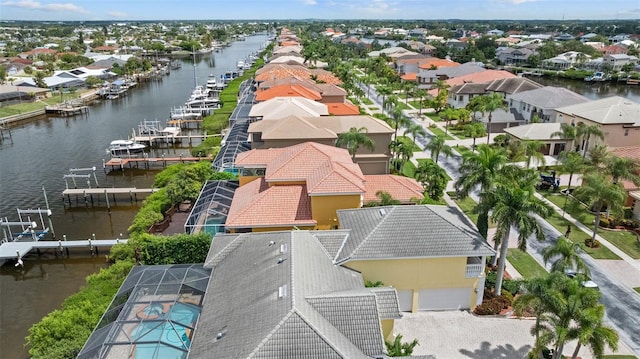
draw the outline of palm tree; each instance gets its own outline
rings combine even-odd
[[[415,346],[419,345],[417,339],[415,339],[409,343],[402,343],[402,335],[398,334],[393,342],[385,342],[387,349],[387,355],[391,357],[400,357],[411,356],[415,347]]]
[[[519,142],[519,146],[521,150],[525,157],[526,168],[530,168],[531,160],[533,157],[544,167],[545,161],[544,154],[540,151],[546,146],[543,142],[536,140],[523,140]]]
[[[454,108],[447,107],[438,114],[439,115],[441,119],[445,120],[445,134],[448,134],[448,130],[449,124],[452,120],[456,120],[457,118],[457,112]]]
[[[618,184],[611,183],[605,176],[597,173],[592,173],[587,175],[583,178],[582,185],[576,191],[576,196],[585,202],[593,211],[595,215],[595,220],[593,233],[590,246],[594,245],[597,232],[601,217],[601,211],[604,207],[615,212],[619,212],[621,208],[626,195],[622,187]]]
[[[480,122],[472,122],[474,123],[467,124],[464,128],[464,135],[468,137],[472,137],[473,141],[472,150],[475,151],[476,145],[476,139],[483,136],[487,134],[487,132],[484,125]]]
[[[568,270],[574,270],[579,273],[582,273],[588,276],[589,274],[589,269],[579,255],[581,250],[579,243],[573,243],[563,236],[560,236],[554,245],[547,247],[543,249],[543,259],[546,264],[552,260],[551,271],[555,271],[564,273]]]
[[[430,161],[420,161],[414,173],[414,178],[421,183],[430,198],[434,200],[439,200],[442,196],[448,180],[449,178],[445,170],[434,162]]]
[[[592,136],[596,136],[602,140],[604,140],[604,134],[598,125],[594,124],[595,125],[585,125],[581,123],[581,124],[577,126],[577,131],[576,136],[582,138],[584,142],[583,154],[583,158],[586,157],[589,145],[589,141]]]
[[[560,131],[554,132],[551,134],[551,138],[558,137],[570,141],[570,145],[568,147],[567,151],[573,151],[575,144],[575,140],[577,136],[577,131],[575,126],[571,124],[561,123],[560,126]]]
[[[577,321],[580,329],[578,336],[578,342],[571,359],[576,359],[582,345],[588,345],[592,353],[595,358],[602,358],[604,355],[604,347],[609,346],[614,352],[617,351],[617,346],[619,339],[618,333],[613,329],[604,325],[603,321],[605,309],[604,305],[597,305],[592,308],[586,309]]]
[[[589,152],[589,158],[586,162],[589,166],[593,167],[594,170],[602,172],[605,166],[610,155],[606,146],[602,145],[597,145],[587,151]]]
[[[568,197],[571,191],[571,186],[573,175],[580,172],[584,168],[585,164],[584,160],[579,153],[575,152],[562,152],[560,156],[562,160],[562,171],[570,174],[569,178],[564,205],[563,206],[563,216],[565,211]]]
[[[550,215],[553,210],[546,203],[534,196],[535,190],[532,186],[517,186],[510,180],[501,181],[500,177],[496,182],[496,186],[480,194],[481,201],[477,207],[479,212],[492,210],[491,219],[497,226],[496,234],[493,241],[500,241],[500,253],[497,276],[495,287],[495,293],[501,292],[510,231],[515,228],[518,233],[518,248],[525,252],[528,238],[534,234],[539,241],[544,239],[542,228],[534,216],[536,214],[544,218]]]
[[[421,117],[422,113],[422,112],[424,97],[428,95],[428,93],[426,90],[422,89],[417,89],[413,95],[419,98],[419,114]]]
[[[413,139],[414,143],[415,142],[418,136],[426,136],[426,132],[422,125],[411,122],[406,127],[405,134],[410,134]]]
[[[378,197],[380,201],[371,201],[365,204],[365,207],[388,206],[391,205],[399,205],[402,203],[398,200],[393,198],[391,194],[385,191],[381,190],[376,192],[376,197]]]
[[[605,158],[605,172],[612,177],[614,185],[616,183],[621,179],[632,181],[636,185],[640,185],[640,176],[637,175],[640,170],[640,164],[637,160],[625,157],[621,157],[610,155]]]
[[[377,90],[378,94],[382,96],[382,103],[383,109],[386,109],[387,105],[387,96],[391,95],[393,92],[391,87],[387,85],[382,85],[377,87]]]
[[[480,145],[477,152],[468,152],[463,155],[463,160],[459,170],[460,175],[454,185],[458,196],[461,198],[467,197],[472,190],[479,186],[481,192],[486,192],[493,186],[499,173],[508,160],[504,149],[500,148],[495,148],[485,145]],[[477,226],[484,238],[487,238],[488,222],[488,210],[479,213]]]
[[[490,139],[492,117],[492,113],[498,109],[507,109],[507,106],[502,96],[498,93],[490,93],[492,94],[479,96],[472,98],[473,104],[469,109],[473,111],[479,111],[483,113],[483,115],[488,112],[487,133],[487,144],[489,144]]]
[[[412,122],[402,114],[402,110],[399,108],[394,108],[391,112],[391,120],[393,121],[394,125],[394,136],[393,141],[397,140],[397,136],[398,128],[400,127],[404,127],[410,124]]]
[[[337,138],[336,143],[336,147],[346,147],[351,155],[354,162],[355,162],[356,153],[360,146],[363,146],[371,151],[375,150],[375,144],[373,140],[367,136],[368,131],[366,127],[357,128],[353,127],[347,132],[340,133]]]
[[[447,158],[453,155],[453,151],[451,147],[445,143],[445,139],[443,135],[432,136],[429,142],[425,146],[425,150],[429,150],[431,154],[431,158],[437,163],[439,158],[440,153],[444,153]]]

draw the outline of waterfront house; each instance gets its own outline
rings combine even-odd
[[[590,101],[569,106],[560,107],[556,109],[558,122],[562,122],[578,126],[582,124],[587,125],[595,125],[599,127],[604,134],[604,141],[592,136],[588,145],[590,149],[597,144],[601,144],[611,147],[640,146],[640,104],[636,103],[629,99],[618,96],[613,96],[604,98]],[[583,150],[586,143],[578,143],[579,148]]]
[[[509,77],[500,79],[485,83],[464,83],[452,86],[449,90],[448,104],[455,108],[464,108],[469,103],[470,99],[476,96],[494,93],[498,93],[505,97],[508,95],[542,87],[542,85],[534,81],[524,77]]]
[[[572,91],[559,87],[546,86],[540,88],[509,95],[506,98],[509,107],[516,116],[517,119],[526,123],[530,122],[537,116],[539,121],[544,122],[558,122],[555,108],[588,102],[587,98]]]
[[[418,83],[420,88],[427,89],[434,87],[438,81],[445,81],[452,78],[478,72],[485,71],[485,68],[475,63],[470,62],[461,65],[445,67],[439,67],[435,69],[431,69],[428,66],[425,70],[426,65],[421,65],[417,77]]]
[[[240,186],[235,192],[225,225],[228,231],[236,233],[294,229],[326,229],[337,228],[338,222],[336,211],[340,209],[359,208],[363,205],[366,192],[384,190],[394,198],[408,204],[415,198],[423,198],[423,187],[412,179],[406,179],[413,184],[413,192],[408,198],[403,195],[407,191],[395,192],[397,185],[388,179],[389,187],[367,188],[367,177],[345,149],[312,142],[282,148],[254,149],[238,154],[234,166],[239,169],[239,180]]]
[[[265,148],[282,148],[310,141],[327,145],[334,146],[339,134],[348,132],[352,128],[366,128],[368,137],[374,141],[375,146],[373,150],[361,147],[356,154],[355,159],[364,174],[385,174],[389,172],[389,146],[394,130],[384,122],[370,116],[340,116],[304,117],[291,115],[283,118],[258,121],[250,124],[248,130],[252,149]]]
[[[552,58],[542,60],[542,67],[545,68],[559,70],[564,70],[574,66],[579,65],[589,60],[592,57],[580,52],[573,51],[569,51],[558,55]]]
[[[305,117],[310,117],[329,116],[328,105],[301,97],[276,97],[269,100],[253,105],[249,113],[249,117],[253,120],[264,119],[276,119],[294,115]]]
[[[496,49],[496,57],[500,64],[507,65],[515,66],[519,66],[527,63],[528,58],[535,53],[533,50],[523,47],[519,48],[507,47],[500,47]]]
[[[339,210],[338,217],[340,228],[350,230],[349,235],[340,243],[329,242],[326,246],[335,263],[362,273],[364,280],[375,282],[379,281],[396,289],[401,310],[413,312],[431,310],[472,309],[482,302],[484,287],[484,268],[486,258],[496,254],[475,228],[457,208],[433,205],[418,205],[414,206],[389,206]]]

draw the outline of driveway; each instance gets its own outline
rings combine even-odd
[[[409,342],[414,339],[418,339],[419,344],[414,350],[413,355],[431,355],[438,359],[494,359],[498,358],[507,359],[524,359],[533,346],[534,339],[530,332],[534,319],[525,319],[494,317],[480,317],[465,311],[442,311],[435,312],[403,313],[403,318],[395,321],[394,334],[401,334],[404,342]],[[580,351],[579,356],[584,359],[589,359],[593,358],[588,349],[583,347]],[[565,346],[564,354],[569,357],[575,349],[575,343],[570,343]],[[630,350],[620,341],[617,354],[631,354]],[[604,354],[611,354],[608,347]]]

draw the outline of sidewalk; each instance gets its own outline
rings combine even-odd
[[[599,242],[621,258],[624,261],[630,265],[636,270],[638,271],[637,276],[640,276],[640,261],[633,258],[599,235],[596,235],[595,239],[596,238]],[[579,228],[583,232],[589,235],[589,236],[593,236],[593,231],[577,220],[565,212],[564,218]],[[562,216],[562,209],[551,202],[538,193],[534,194],[540,199],[551,206],[556,212]]]

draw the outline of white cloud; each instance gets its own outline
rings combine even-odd
[[[118,11],[110,11],[106,13],[111,17],[116,18],[127,18],[131,17],[127,13]]]
[[[89,12],[84,9],[76,5],[69,3],[59,3],[43,4],[37,1],[27,0],[21,0],[17,1],[6,1],[1,3],[2,6],[6,6],[13,7],[30,9],[34,10],[51,11],[64,11],[80,13],[85,14]]]
[[[303,0],[303,3],[307,5],[317,5],[317,0]]]
[[[372,0],[366,5],[361,8],[364,13],[372,15],[389,15],[397,12],[397,9],[393,7],[385,0]]]

